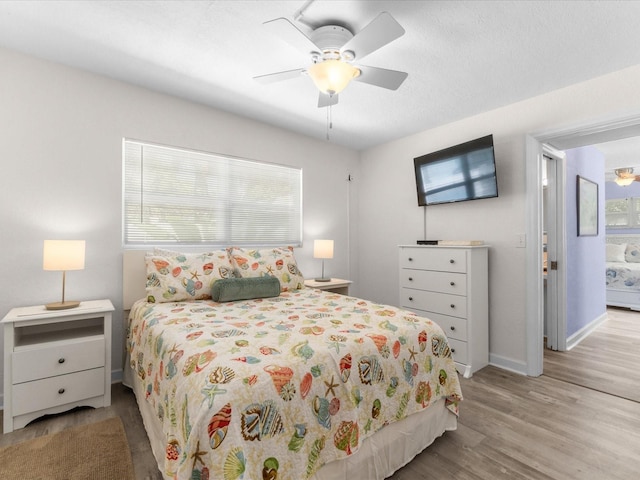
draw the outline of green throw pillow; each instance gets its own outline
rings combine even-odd
[[[228,278],[215,281],[212,287],[211,296],[214,301],[219,302],[227,302],[260,298],[277,297],[280,293],[280,282],[276,277],[268,276],[261,277],[241,278]]]

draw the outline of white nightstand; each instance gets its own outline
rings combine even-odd
[[[336,278],[331,278],[331,280],[326,282],[319,282],[312,279],[308,279],[304,282],[306,287],[318,289],[340,294],[345,295],[349,295],[349,285],[353,282],[349,280],[340,279]]]
[[[3,432],[7,433],[24,426],[34,419],[46,414],[59,413],[80,406],[103,407],[111,404],[111,331],[113,304],[108,300],[83,301],[77,308],[65,310],[46,310],[44,306],[13,308],[0,323],[4,324],[4,413]]]

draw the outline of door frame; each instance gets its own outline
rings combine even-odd
[[[554,168],[550,170],[547,166],[547,196],[549,203],[546,210],[549,214],[546,222],[547,230],[548,263],[546,279],[546,302],[544,306],[547,320],[547,347],[559,351],[566,351],[567,314],[566,303],[567,292],[566,273],[567,260],[566,241],[566,197],[565,193],[566,177],[566,154],[562,151],[557,150],[547,144],[542,144],[542,162],[545,157],[550,159]],[[550,268],[552,260],[558,267],[554,270]]]
[[[558,150],[562,150],[636,136],[640,136],[640,111],[624,116],[617,115],[581,123],[534,132],[525,135],[525,211],[528,219],[526,232],[527,238],[525,270],[526,274],[526,320],[526,342],[527,376],[540,376],[543,372],[544,299],[542,261],[542,236],[543,232],[542,215],[542,182],[543,144],[547,144]]]

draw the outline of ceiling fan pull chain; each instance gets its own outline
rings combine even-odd
[[[331,105],[329,105],[327,109],[327,121],[326,136],[326,140],[329,141],[330,139],[329,131],[332,127],[331,114]]]
[[[331,129],[333,128],[332,121],[332,105],[329,105],[329,129]]]

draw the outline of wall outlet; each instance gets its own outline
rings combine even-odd
[[[516,235],[516,247],[519,248],[525,248],[526,246],[526,234],[522,233]]]

